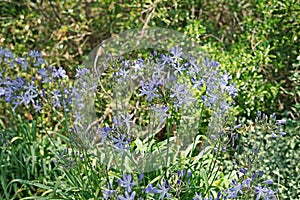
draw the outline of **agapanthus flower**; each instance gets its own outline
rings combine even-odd
[[[114,142],[114,146],[119,150],[120,150],[120,156],[122,157],[124,151],[130,148],[129,145],[129,140],[130,142],[129,138],[127,138],[125,134],[121,134],[119,132],[117,137],[113,137],[111,138],[113,141]]]
[[[39,51],[35,50],[31,50],[28,52],[28,56],[32,58],[35,58],[42,57],[42,55]]]
[[[178,62],[178,61],[183,59],[182,56],[183,58],[184,54],[182,50],[182,49],[177,46],[174,47],[169,50],[169,51],[171,55],[170,58],[173,59],[173,62]]]
[[[90,70],[86,68],[78,68],[76,69],[76,73],[75,77],[78,78],[82,77],[86,74],[89,74],[90,72]]]
[[[230,96],[234,97],[237,96],[237,90],[234,83],[230,84],[230,85],[226,87],[226,90]]]
[[[6,95],[5,94],[5,89],[2,87],[0,87],[0,96]]]
[[[132,178],[131,174],[126,175],[125,172],[122,176],[122,179],[118,179],[118,181],[117,181],[120,186],[125,188],[127,192],[131,192],[132,191],[132,187],[136,185],[136,184],[132,179]]]
[[[45,60],[41,57],[37,57],[35,62],[34,65],[35,66],[39,66],[43,64],[46,64]]]
[[[144,84],[143,84],[141,89],[140,90],[140,96],[146,95],[146,98],[149,102],[150,101],[154,98],[158,97],[160,96],[156,93],[157,91],[155,85],[151,84],[146,84],[148,83]]]
[[[148,187],[143,189],[143,191],[145,191],[147,193],[151,193],[155,194],[159,192],[158,191],[155,187],[154,188],[152,184],[149,184]]]
[[[264,181],[265,184],[273,184],[273,180],[269,179],[269,180]]]
[[[142,174],[141,172],[139,175],[139,181],[141,182],[143,180],[144,176],[143,172]]]
[[[139,61],[135,63],[129,68],[131,68],[135,71],[133,72],[137,72],[141,70],[143,66],[143,62],[140,60],[141,61],[137,60]]]
[[[159,117],[160,121],[160,124],[162,124],[164,119],[170,116],[170,114],[167,114],[168,108],[168,106],[151,106],[152,110],[155,112],[154,115],[155,117]]]
[[[286,120],[284,119],[280,120],[276,120],[276,124],[279,125],[285,125],[286,124]]]
[[[164,71],[165,69],[165,65],[160,63],[154,63],[154,73],[152,73],[156,76],[160,76],[166,74],[166,71]]]
[[[132,119],[134,115],[135,114],[130,114],[126,113],[126,115],[121,115],[122,121],[121,120],[122,124],[124,124],[129,128],[131,123],[133,122]]]
[[[182,72],[186,70],[185,69],[184,65],[177,63],[173,64],[172,65],[174,69],[174,73],[175,75],[178,74],[182,75],[184,73]]]
[[[108,136],[112,129],[110,127],[106,127],[102,128],[102,127],[98,129],[99,135],[100,140],[101,138],[101,143],[103,143],[107,140]]]
[[[66,72],[62,67],[57,68],[59,69],[54,68],[52,72],[53,79],[54,78],[58,78],[56,79],[62,78],[63,79],[67,77]]]
[[[232,185],[233,187],[228,189],[225,191],[227,199],[228,198],[237,198],[237,197],[239,193],[242,194],[243,194],[243,191],[242,191],[244,187],[244,185],[242,184],[240,185],[236,180],[232,180]]]
[[[43,78],[49,77],[48,76],[48,72],[46,68],[42,68],[38,70],[38,75],[39,75]]]
[[[109,189],[105,188],[104,188],[103,192],[103,196],[105,200],[106,200],[110,199],[113,195],[117,193],[117,191],[113,189],[111,183]]]
[[[197,77],[192,77],[191,81],[193,85],[192,87],[195,88],[199,89],[199,90],[203,87],[205,82],[203,78],[198,79]]]
[[[171,98],[175,98],[174,105],[176,107],[180,107],[185,104],[187,106],[191,103],[195,101],[196,99],[192,97],[192,94],[189,89],[188,89],[186,84],[175,84],[171,89],[172,92],[170,96]]]
[[[173,61],[171,57],[167,55],[163,54],[161,54],[160,59],[161,63],[164,65],[171,63]]]
[[[13,67],[14,61],[14,57],[13,53],[9,50],[5,49],[2,49],[1,53],[3,57],[3,61],[7,63],[9,62],[11,67]]]
[[[62,96],[59,90],[55,90],[53,93],[51,90],[52,98],[52,99],[54,103],[54,107],[56,108],[56,107],[60,108],[61,106],[61,101],[60,100]]]
[[[160,194],[160,199],[164,199],[166,197],[170,198],[168,197],[172,196],[168,193],[170,189],[170,184],[169,184],[166,186],[167,183],[166,180],[163,180],[163,183],[160,185],[159,183],[158,186],[157,193]]]
[[[33,105],[34,110],[35,108],[35,112],[41,112],[42,108],[42,104],[41,104],[37,102],[34,104]]]
[[[125,192],[125,196],[119,195],[118,196],[119,200],[134,200],[136,193],[134,190],[130,195],[126,190]]]
[[[265,200],[274,200],[276,199],[275,194],[273,191],[267,188],[265,187],[267,186],[262,187],[259,183],[258,186],[255,187],[256,199],[257,200],[259,200],[262,196],[264,199]]]

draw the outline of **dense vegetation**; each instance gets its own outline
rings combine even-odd
[[[215,199],[235,198],[244,199],[259,199],[266,195],[265,199],[300,199],[300,135],[300,64],[299,33],[300,5],[298,0],[281,1],[277,0],[267,1],[260,0],[222,1],[189,0],[175,1],[164,0],[150,1],[130,0],[116,1],[105,0],[97,1],[6,1],[0,2],[0,111],[0,145],[0,183],[0,199],[36,199],[40,198],[57,199],[102,199],[109,196],[113,199],[132,199],[140,197],[147,199],[169,198],[174,199],[200,199],[211,196]],[[105,166],[92,151],[87,148],[86,138],[79,137],[71,124],[77,118],[69,112],[72,102],[67,101],[71,95],[75,79],[86,72],[80,67],[90,52],[101,42],[127,30],[151,27],[166,28],[184,34],[199,45],[209,56],[208,68],[206,76],[212,76],[216,82],[204,81],[205,89],[197,93],[202,106],[201,113],[202,120],[196,133],[193,147],[185,152],[186,158],[168,167],[145,173],[135,172],[130,175],[117,170],[112,170]],[[214,107],[207,106],[205,98],[210,94],[208,88],[215,84],[229,94],[219,101],[230,104],[230,108],[224,112],[229,117],[223,125],[225,133],[204,148],[211,117]],[[165,87],[159,92],[172,95],[164,101],[154,100],[156,104],[168,106],[167,120],[164,133],[156,135],[158,149],[165,149],[163,141],[168,141],[172,135],[171,128],[180,121],[181,117],[175,105],[182,101],[174,100],[174,89]],[[115,127],[109,109],[109,95],[98,87],[96,100],[97,114],[108,116],[103,120],[107,127],[101,127],[102,134],[109,130],[122,129]],[[134,64],[141,64],[139,58],[143,58],[143,65],[154,62],[152,50],[147,49],[142,52],[136,52],[123,56]],[[103,84],[108,93],[112,92],[110,74],[118,73],[113,66],[117,65],[121,67],[124,60],[120,59],[118,64],[110,63]],[[158,59],[161,54],[171,57],[174,65],[190,64],[191,60],[179,57],[180,62],[175,59],[174,47],[168,51],[157,52],[158,62],[165,62]],[[144,97],[134,94],[131,101],[139,105],[139,109],[147,108],[148,96]],[[130,137],[126,145],[133,149],[146,148],[145,143]],[[148,111],[141,111],[138,120],[139,124],[146,124],[149,117]],[[182,71],[183,81],[190,80],[193,84],[195,80],[189,77],[193,72],[187,68]],[[222,72],[218,75],[209,72],[210,67],[217,65],[214,61],[218,63],[218,69]],[[25,94],[30,94],[34,102],[30,99],[20,100]],[[121,116],[121,121],[129,120],[128,116]],[[256,147],[260,147],[259,151],[252,151]],[[236,139],[236,144],[228,143]],[[145,90],[146,85],[138,86]],[[237,92],[230,86],[235,85]],[[225,143],[230,145],[224,150]],[[173,66],[169,62],[165,67]],[[39,94],[42,98],[36,100]],[[230,100],[235,102],[232,106]]]

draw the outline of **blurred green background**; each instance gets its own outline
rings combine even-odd
[[[265,152],[266,162],[261,165],[267,167],[271,172],[268,176],[281,180],[282,184],[279,188],[282,199],[297,199],[300,195],[300,136],[300,52],[299,48],[300,32],[300,0],[272,0],[268,1],[260,0],[183,0],[179,1],[171,0],[121,0],[117,1],[101,0],[97,1],[89,0],[82,1],[76,0],[55,0],[44,1],[40,0],[30,1],[18,0],[20,1],[0,1],[0,46],[11,49],[14,53],[19,54],[34,49],[42,52],[49,64],[61,66],[67,71],[70,77],[74,76],[75,68],[82,63],[90,51],[102,41],[125,30],[136,28],[161,27],[176,30],[187,35],[204,47],[212,58],[219,62],[222,68],[228,71],[239,89],[239,93],[236,99],[235,115],[238,120],[254,119],[257,111],[261,111],[269,114],[274,113],[280,118],[287,119],[286,131],[288,134],[281,143],[275,143],[276,151]]]

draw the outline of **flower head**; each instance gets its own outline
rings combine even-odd
[[[122,176],[122,179],[118,179],[118,183],[120,186],[125,188],[127,192],[131,192],[132,191],[132,187],[136,185],[136,183],[132,181],[132,177],[129,173],[129,175],[126,175],[125,172]]]
[[[170,189],[170,184],[167,185],[167,188],[166,186],[167,182],[166,184],[166,180],[163,180],[163,183],[161,184],[162,185],[158,184],[158,188],[160,189],[156,190],[158,191],[156,192],[160,194],[160,199],[165,199],[163,198],[168,197],[172,196],[168,193]]]
[[[126,191],[125,192],[125,196],[119,195],[118,196],[119,200],[134,200],[134,198],[136,194],[136,192],[135,191],[130,194]]]

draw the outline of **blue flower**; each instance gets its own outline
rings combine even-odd
[[[273,180],[269,179],[269,180],[264,181],[265,184],[273,184]]]
[[[170,184],[168,184],[167,188],[166,185],[166,180],[163,180],[163,183],[160,185],[159,183],[158,186],[157,193],[160,194],[160,199],[165,199],[163,198],[168,197],[168,199],[171,195],[167,192],[170,190]]]
[[[121,123],[124,124],[129,128],[131,123],[134,121],[131,120],[134,115],[134,114],[129,115],[127,112],[125,116],[123,115],[121,115],[122,120]]]
[[[228,189],[224,192],[228,195],[225,197],[230,198],[237,198],[237,197],[239,193],[242,194],[243,194],[242,188],[243,190],[244,186],[242,183],[240,186],[236,180],[232,180],[232,186],[235,186],[233,187]]]
[[[155,76],[159,76],[167,73],[164,71],[165,67],[165,65],[160,63],[159,63],[154,63],[154,74]]]
[[[272,136],[273,138],[277,138],[278,136],[273,132],[272,131]]]
[[[151,193],[155,194],[159,192],[158,191],[155,187],[154,188],[152,184],[149,184],[148,187],[143,189],[143,191],[145,191],[147,193]]]
[[[173,60],[173,62],[179,62],[177,61],[182,60],[183,54],[184,56],[182,49],[176,46],[172,48],[169,50],[169,51],[171,55],[171,57]]]
[[[264,199],[265,200],[274,200],[276,199],[275,194],[276,193],[271,190],[267,188],[266,187],[265,185],[262,189],[262,186],[260,184],[256,187],[255,188],[255,193],[257,194],[256,199],[257,200],[259,200],[262,196]]]
[[[101,142],[104,143],[108,137],[108,135],[111,131],[112,129],[108,127],[103,127],[105,128],[100,128],[97,130],[101,133],[99,133],[99,138],[101,138]]]
[[[90,72],[90,70],[86,68],[78,68],[77,70],[76,68],[76,73],[75,77],[78,78],[82,77],[86,74],[89,74]]]
[[[43,79],[48,77],[48,73],[47,69],[43,68],[42,68],[38,70],[38,75],[40,75]]]
[[[6,92],[5,88],[1,87],[0,88],[0,97],[5,95]]]
[[[139,176],[139,181],[141,182],[143,180],[144,176],[143,172],[142,174],[141,172]]]
[[[230,84],[230,85],[226,87],[226,90],[230,96],[235,97],[237,94],[237,90],[234,83]]]
[[[186,84],[182,85],[184,84],[175,84],[177,85],[173,85],[175,86],[171,88],[172,94],[169,96],[173,98],[174,97],[180,98],[180,96],[185,95],[186,91],[187,90],[185,90],[187,86]]]
[[[123,68],[119,69],[119,71],[115,73],[116,76],[118,81],[120,82],[126,80],[126,76],[127,78],[129,74],[129,71],[125,69],[121,69]]]
[[[42,57],[41,53],[39,51],[35,50],[31,50],[28,52],[28,56],[32,58],[35,58]]]
[[[53,79],[54,78],[58,78],[56,79],[62,78],[63,78],[63,79],[67,77],[66,72],[62,67],[57,68],[59,69],[54,68],[52,72]]]
[[[42,108],[42,105],[36,102],[33,106],[33,107],[35,110],[35,112],[41,112]]]
[[[7,63],[10,62],[10,66],[13,67],[14,60],[14,56],[12,52],[11,51],[6,49],[2,49],[1,54],[4,58],[3,61]]]
[[[182,75],[183,73],[184,70],[185,72],[185,67],[183,65],[176,63],[172,65],[175,70],[174,73],[175,75],[178,74]]]
[[[219,65],[219,63],[215,61],[211,61],[210,59],[206,58],[204,59],[205,65],[206,66],[212,68],[217,68]]]
[[[136,192],[135,191],[131,193],[131,195],[127,193],[129,192],[125,191],[125,197],[120,195],[118,195],[119,200],[134,200],[134,198],[136,194]]]
[[[193,85],[192,87],[194,88],[198,88],[199,90],[204,86],[205,80],[204,82],[203,78],[198,79],[197,77],[192,77],[191,81]]]
[[[122,157],[124,151],[130,148],[129,145],[129,141],[130,141],[128,137],[127,139],[125,134],[121,134],[119,132],[117,138],[113,137],[112,139],[114,142],[115,147],[119,150],[120,150],[120,156]]]
[[[280,120],[276,120],[276,125],[285,125],[286,124],[286,120],[284,119]]]
[[[140,96],[146,95],[146,99],[149,101],[150,101],[154,98],[159,97],[158,93],[157,95],[156,92],[156,88],[154,84],[149,84],[145,83],[147,84],[143,84],[141,89],[140,90],[141,94],[140,92]]]
[[[62,95],[61,95],[59,90],[55,90],[54,92],[51,92],[52,96],[52,100],[54,101],[54,108],[58,107],[59,109],[61,106],[61,104],[60,99]]]
[[[37,94],[31,95],[33,94],[26,93],[24,94],[19,95],[21,96],[17,96],[18,101],[19,100],[18,102],[14,102],[15,106],[14,105],[14,110],[19,104],[20,106],[23,102],[26,106],[31,102],[33,104],[35,103],[34,100],[35,97],[37,97]]]
[[[25,58],[18,57],[16,60],[16,63],[20,65],[21,65],[22,68],[26,70],[27,70],[28,64],[28,63],[25,59]]]
[[[129,115],[127,112],[125,116],[121,114],[120,113],[119,117],[115,117],[113,118],[113,122],[115,127],[123,127],[121,126],[125,125],[129,128],[131,123],[134,121],[131,120],[134,115],[134,114]]]
[[[240,171],[241,173],[246,174],[247,173],[247,169],[241,168]]]
[[[110,186],[111,189],[104,188],[103,195],[104,199],[107,200],[111,198],[109,197],[111,197],[118,192],[115,190],[113,190],[111,183]]]
[[[12,82],[8,81],[7,84],[7,86],[11,87],[14,91],[18,90],[23,88],[25,84],[26,83],[24,78],[16,77],[17,78],[11,81]]]
[[[155,117],[159,117],[160,119],[160,124],[162,124],[164,119],[170,116],[170,114],[167,114],[168,108],[168,106],[161,106],[159,107],[155,106],[151,106],[152,110],[155,112],[154,115]]]
[[[141,70],[143,66],[143,62],[138,60],[139,61],[135,63],[130,67],[135,70],[133,71],[136,72],[137,72]]]
[[[38,66],[44,64],[46,64],[45,60],[41,57],[37,57],[35,62],[34,65],[34,66]]]
[[[27,91],[25,93],[33,94],[37,94],[37,86],[35,86],[33,81],[27,84],[29,85],[25,86],[24,85],[24,89]]]
[[[191,92],[187,89],[187,84],[176,84],[171,88],[172,94],[169,96],[172,98],[176,97],[175,100],[175,107],[179,107],[183,105],[184,103],[187,106],[191,103],[195,101],[195,100],[192,96]]]
[[[286,132],[280,131],[279,134],[281,134],[283,136],[287,135],[286,134]]]
[[[128,176],[124,173],[122,176],[123,179],[118,179],[118,183],[120,186],[125,188],[127,192],[131,192],[132,191],[132,187],[136,185],[136,183],[134,182],[132,182],[132,176],[129,174]]]
[[[188,74],[193,77],[196,76],[201,76],[201,72],[205,71],[203,69],[203,68],[198,66],[197,61],[195,58],[191,58],[190,60],[189,58],[188,66],[189,64],[188,70]]]
[[[251,179],[247,179],[243,181],[243,185],[247,187],[250,187],[251,181]]]
[[[165,65],[171,63],[173,61],[172,58],[167,55],[163,54],[161,54],[160,59],[162,64]]]

